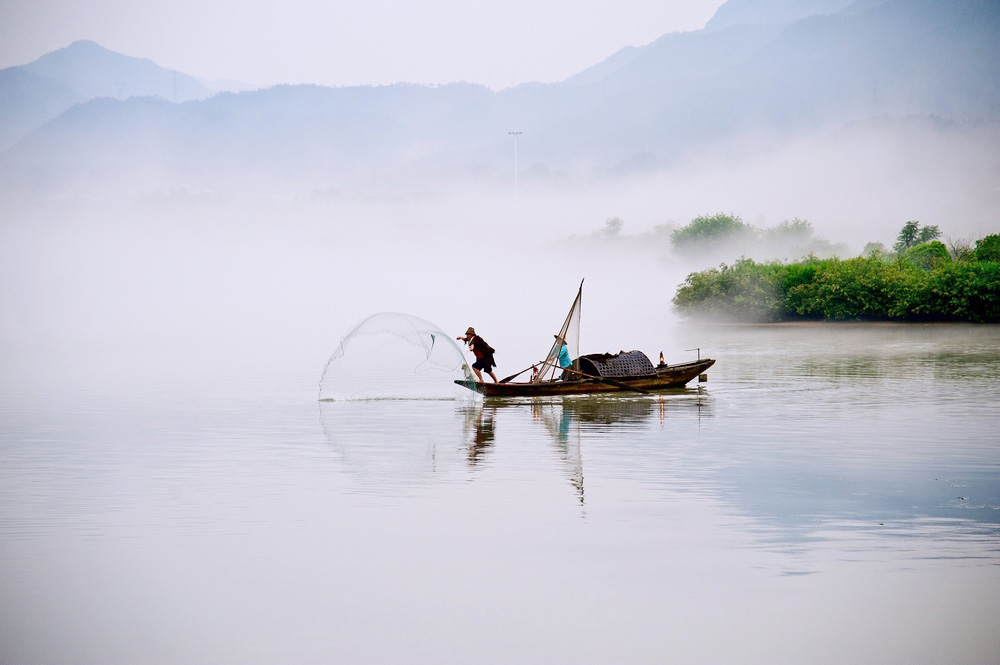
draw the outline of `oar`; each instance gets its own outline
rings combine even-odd
[[[500,380],[499,383],[507,383],[518,376],[519,376],[536,365],[533,365],[526,368],[515,374]]]
[[[554,366],[552,363],[545,361],[541,361],[530,366],[513,375],[512,375],[500,380],[499,383],[505,383],[509,382],[513,379],[536,366],[540,364]]]

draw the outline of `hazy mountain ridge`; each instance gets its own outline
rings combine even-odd
[[[827,16],[813,16],[780,28],[757,26],[691,34],[693,43],[698,39],[748,39],[755,29],[773,32],[735,53],[729,65],[667,91],[643,83],[654,80],[658,59],[646,62],[640,57],[605,80],[603,90],[616,89],[601,117],[602,121],[620,110],[628,120],[616,133],[623,150],[644,143],[644,149],[667,160],[696,147],[731,139],[747,132],[782,133],[821,130],[873,116],[904,118],[913,115],[936,115],[954,121],[995,119],[1000,105],[1000,79],[989,71],[1000,57],[1000,4],[979,0],[941,5],[929,0],[898,0],[876,4],[861,12],[846,11]],[[581,118],[579,125],[601,125],[592,118]],[[641,100],[646,103],[630,107],[627,100]]]
[[[192,76],[160,67],[151,60],[127,56],[110,51],[91,41],[80,40],[62,49],[48,53],[29,63],[0,70],[0,150],[5,149],[27,134],[76,104],[102,97],[123,99],[136,96],[152,96],[175,102],[207,98],[216,93]]]
[[[69,86],[61,82],[46,78],[19,67],[0,70],[0,152],[41,125],[48,119],[54,118],[80,100],[79,95]]]
[[[73,88],[82,99],[105,97],[125,98],[135,96],[157,96],[175,102],[206,98],[215,93],[189,75],[161,67],[149,59],[131,57],[112,52],[91,41],[82,40],[43,56],[19,68],[66,84]]]
[[[708,31],[723,29],[735,26],[760,25],[779,25],[789,23],[813,16],[825,16],[833,14],[853,4],[856,0],[730,0],[721,6],[705,26]],[[868,0],[883,3],[886,0]]]
[[[826,125],[876,116],[936,115],[956,121],[986,118],[1000,99],[1000,81],[988,71],[1000,55],[1000,47],[994,38],[1000,35],[1000,4],[980,0],[944,5],[928,0],[907,0],[884,3],[864,13],[849,13],[804,19],[787,27],[776,38],[730,72],[724,87],[744,96],[743,114],[754,124],[769,122]],[[994,11],[960,11],[977,7]]]
[[[283,86],[174,104],[137,98],[87,103],[65,112],[0,157],[5,182],[25,185],[113,178],[116,167],[127,173],[164,173],[196,186],[251,172],[301,179],[301,186],[355,187],[359,181],[374,183],[391,173],[415,183],[446,173],[474,179],[509,166],[510,130],[524,131],[524,171],[590,177],[622,169],[648,171],[743,137],[759,135],[763,141],[821,131],[873,117],[937,116],[952,122],[996,121],[1000,106],[1000,81],[993,70],[1000,57],[1000,6],[993,0],[962,0],[941,5],[929,0],[862,1],[844,9],[840,0],[796,4],[775,0],[732,0],[721,8],[711,30],[667,34],[644,47],[626,49],[563,83],[524,86],[497,92],[476,85],[351,87]],[[753,25],[739,25],[739,17],[756,6],[786,17],[792,4],[807,17],[776,25],[762,18]],[[58,58],[43,57],[25,72],[46,81],[38,72],[68,77],[73,68]],[[54,87],[34,95],[36,107],[45,108],[46,93],[58,100]],[[107,75],[90,89],[107,89]],[[77,52],[100,47],[76,44]]]
[[[118,171],[124,183],[139,174],[154,174],[186,186],[219,186],[235,174],[263,176],[281,174],[323,184],[331,177],[353,178],[370,164],[394,155],[442,151],[482,139],[474,125],[459,126],[455,118],[483,107],[492,94],[483,86],[456,84],[437,88],[409,85],[378,87],[328,88],[308,85],[278,86],[266,90],[238,93],[221,93],[206,100],[174,104],[155,97],[135,97],[124,100],[100,98],[76,105],[10,149],[3,158],[19,165],[8,173],[7,182],[30,190],[39,180],[55,179],[116,181]]]

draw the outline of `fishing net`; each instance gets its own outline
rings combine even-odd
[[[396,313],[380,313],[370,317],[359,324],[343,338],[326,365],[320,380],[320,399],[326,401],[398,399],[459,399],[474,394],[454,383],[455,379],[473,379],[461,350],[452,337],[433,324],[417,317]]]

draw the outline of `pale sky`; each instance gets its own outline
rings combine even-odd
[[[234,79],[261,86],[283,83],[311,83],[335,86],[404,82],[432,84],[466,81],[485,84],[497,89],[528,81],[560,81],[604,59],[626,45],[644,45],[666,33],[700,29],[724,0],[511,0],[485,3],[472,0],[291,0],[251,2],[244,0],[0,0],[0,68],[26,63],[79,39],[89,39],[122,54],[151,59],[161,66],[209,80]]]

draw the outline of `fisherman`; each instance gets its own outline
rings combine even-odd
[[[465,341],[475,356],[476,360],[472,367],[476,375],[479,382],[483,382],[482,371],[487,372],[494,382],[498,383],[497,378],[493,371],[495,364],[494,356],[495,350],[487,344],[483,338],[477,335],[473,327],[469,327],[464,335],[456,338],[458,340]]]
[[[564,338],[558,335],[554,335],[555,339],[561,344],[558,354],[558,363],[561,369],[566,369],[572,365],[572,361],[569,354],[567,342]]]
[[[569,352],[567,343],[565,339],[558,335],[554,335],[555,339],[560,343],[560,348],[558,354],[557,361],[560,368],[564,370],[571,367],[572,363]],[[560,377],[563,381],[567,379],[569,373],[564,371]]]

